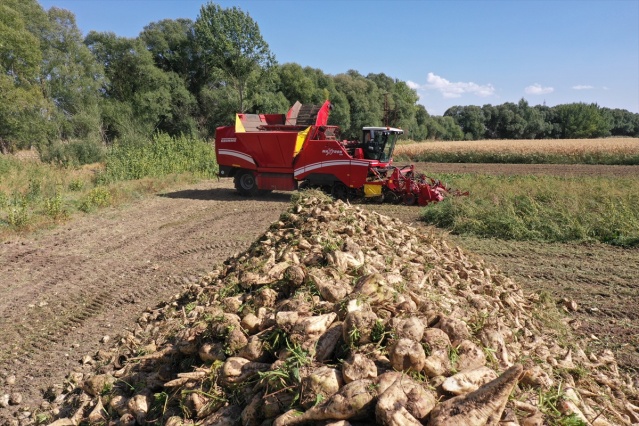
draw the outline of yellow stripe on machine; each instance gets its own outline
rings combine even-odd
[[[309,126],[309,127],[302,131],[298,133],[297,137],[294,151],[293,156],[294,157],[300,152],[309,132],[311,128],[311,126]]]
[[[380,196],[382,193],[382,185],[365,184],[364,187],[364,191],[365,197],[371,197]]]
[[[235,132],[238,133],[244,133],[245,131],[245,129],[240,118],[238,114],[236,114],[235,127]]]

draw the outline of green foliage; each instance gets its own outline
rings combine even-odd
[[[566,415],[562,414],[558,407],[566,396],[561,384],[556,388],[545,390],[540,389],[538,395],[538,406],[541,412],[544,413],[550,425],[557,426],[586,426],[586,423],[575,414]]]
[[[93,171],[69,169],[35,161],[25,161],[8,156],[0,155],[0,241],[15,234],[49,227],[72,216],[77,211],[91,212],[106,206],[116,205],[138,197],[142,194],[151,192],[156,193],[160,190],[176,183],[187,181],[192,182],[195,172],[188,172],[184,174],[137,181],[119,181],[102,185],[104,178],[101,174],[96,179]]]
[[[429,139],[442,140],[448,141],[453,140],[463,140],[464,134],[460,126],[456,123],[452,117],[448,116],[441,117],[436,116],[426,120],[427,133]]]
[[[99,137],[99,111],[97,107],[99,96],[96,78],[100,73],[91,54],[82,43],[81,34],[75,24],[75,18],[70,12],[53,7],[47,14],[35,0],[21,2],[7,0],[0,6],[3,10],[0,14],[0,39],[4,40],[0,47],[0,91],[3,101],[0,105],[0,140],[5,139],[11,147],[18,148],[40,147],[57,138],[78,137]]]
[[[27,198],[16,194],[9,208],[7,220],[7,223],[11,226],[18,229],[24,228],[29,222],[29,213],[27,208],[28,206]]]
[[[189,19],[180,19],[174,20],[166,19],[146,25],[140,35],[141,40],[145,43],[146,47],[151,53],[157,67],[166,72],[172,72],[178,75],[186,82],[186,86],[192,94],[197,94],[204,84],[205,70],[206,68],[201,60],[201,51],[195,37],[194,22]]]
[[[454,187],[469,191],[470,195],[466,197],[450,197],[443,202],[424,208],[422,216],[423,220],[456,233],[491,238],[564,242],[570,241],[599,242],[627,247],[639,245],[639,178],[617,178],[595,177],[566,178],[547,176],[497,176],[475,175],[449,175],[440,177]]]
[[[61,142],[55,142],[41,148],[40,153],[41,160],[46,162],[60,165],[66,167],[73,167],[100,162],[104,160],[105,156],[105,150],[101,143],[90,140],[86,141],[78,140],[74,140],[65,143]]]
[[[105,187],[99,186],[92,189],[81,201],[79,205],[78,209],[87,213],[92,211],[100,207],[105,207],[109,205],[112,197],[110,191]]]
[[[612,135],[621,136],[639,137],[639,114],[634,114],[622,109],[613,109],[603,108],[602,111],[608,118],[611,124],[611,129],[610,131]]]
[[[200,13],[195,24],[195,32],[199,44],[210,65],[222,71],[229,83],[233,85],[239,94],[239,112],[244,112],[244,100],[247,83],[252,74],[266,71],[275,63],[275,59],[271,52],[267,43],[263,40],[258,25],[248,14],[236,7],[224,9],[218,5],[210,2],[200,8]]]
[[[102,83],[103,71],[90,51],[83,43],[83,37],[75,22],[75,16],[67,10],[52,7],[47,13],[48,22],[44,29],[39,33],[43,57],[41,73],[47,96],[52,99],[55,106],[52,119],[56,127],[55,139],[84,139],[94,141],[100,141],[100,111],[98,107],[100,94],[99,89]]]
[[[516,104],[508,102],[498,106],[486,105],[480,108],[476,106],[454,106],[447,110],[444,115],[453,119],[466,139],[474,140],[485,139],[531,139],[554,138],[595,138],[607,136],[632,136],[639,135],[639,114],[634,114],[624,110],[613,110],[602,108],[595,104],[573,103],[548,107],[539,105],[531,107],[526,100],[522,99]],[[430,132],[429,138],[442,139]]]
[[[156,67],[152,55],[141,40],[119,37],[112,33],[99,33],[91,31],[84,41],[104,69],[106,79],[102,88],[104,93],[103,116],[105,135],[109,140],[134,135],[150,137],[164,119],[172,113],[172,91],[170,75]]]
[[[85,185],[85,181],[79,178],[75,178],[70,181],[68,185],[68,189],[71,191],[79,191],[83,189]]]
[[[291,345],[287,340],[286,342],[288,353],[284,363],[280,367],[276,369],[258,373],[262,384],[265,385],[267,394],[272,392],[285,391],[292,392],[294,396],[292,406],[300,399],[301,374],[299,370],[312,364],[312,359],[306,351],[296,344]]]
[[[61,193],[57,192],[53,196],[46,198],[44,201],[45,214],[50,217],[54,219],[58,219],[63,218],[67,216],[67,212],[63,209],[63,202]]]
[[[350,111],[350,127],[342,129],[343,133],[347,138],[358,139],[361,137],[361,128],[367,126],[377,126],[382,125],[383,113],[383,96],[376,84],[371,80],[367,79],[357,72],[358,71],[350,70],[345,74],[340,74],[335,77],[335,83],[337,90],[344,94],[348,102]]]
[[[157,177],[188,172],[200,177],[207,178],[214,177],[217,169],[213,147],[204,141],[183,136],[177,137],[171,137],[165,134],[156,134],[151,141],[123,141],[114,145],[107,154],[105,171],[99,176],[98,181],[102,183],[136,179],[147,177]]]
[[[562,138],[596,138],[610,135],[611,123],[608,116],[602,112],[596,104],[573,103],[573,104],[560,105],[555,108],[560,125]]]
[[[473,140],[483,139],[486,129],[484,123],[484,117],[481,108],[474,106],[461,107],[456,106],[449,109],[445,112],[444,116],[452,117],[461,128],[464,135],[464,139]]]

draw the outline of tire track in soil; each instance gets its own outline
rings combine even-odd
[[[100,340],[105,334],[115,338],[117,333],[131,326],[145,309],[154,306],[181,291],[182,283],[211,270],[229,256],[246,248],[277,219],[290,202],[290,193],[273,193],[265,197],[251,200],[236,196],[230,181],[216,182],[210,181],[198,184],[195,188],[140,200],[122,208],[104,210],[89,216],[75,218],[56,229],[38,235],[0,244],[0,331],[0,393],[21,392],[25,401],[20,407],[36,408],[42,400],[41,393],[49,386],[62,383],[66,374],[78,366],[83,355],[92,355],[101,347]],[[3,386],[2,376],[15,374],[17,379],[15,386]],[[12,417],[8,410],[0,410],[0,421]]]

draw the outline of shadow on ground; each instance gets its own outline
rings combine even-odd
[[[160,194],[157,196],[176,199],[207,200],[214,200],[255,201],[265,201],[286,202],[290,201],[291,196],[291,192],[271,192],[263,194],[259,194],[254,197],[246,197],[239,195],[235,189],[225,188],[217,188],[213,189],[194,189],[184,190]]]

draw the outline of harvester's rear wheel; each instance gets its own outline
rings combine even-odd
[[[401,197],[393,191],[385,189],[383,193],[383,201],[387,203],[398,204],[402,201]]]
[[[256,180],[254,173],[248,170],[239,170],[235,176],[234,181],[235,187],[239,194],[245,196],[255,196],[258,192],[258,188]]]
[[[345,201],[349,198],[349,189],[346,185],[341,182],[336,182],[333,186],[331,191],[331,195],[336,199],[340,200]]]

